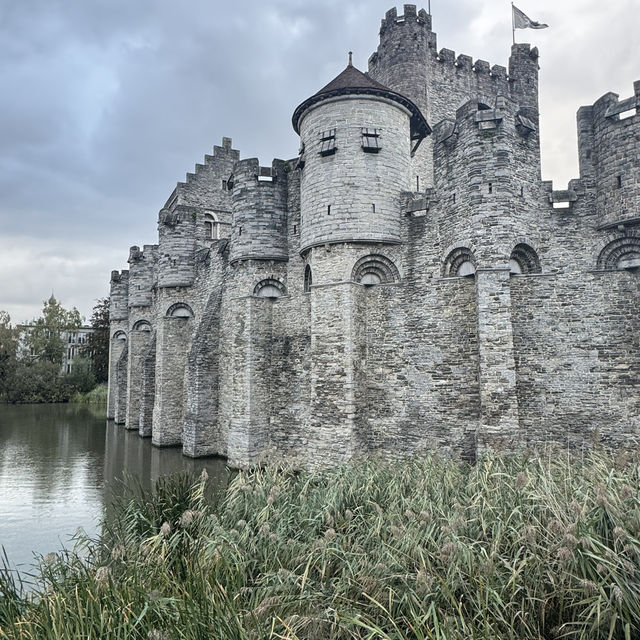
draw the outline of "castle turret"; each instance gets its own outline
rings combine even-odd
[[[518,104],[506,98],[498,97],[492,109],[477,101],[470,101],[458,109],[455,120],[443,120],[434,128],[434,148],[436,187],[443,210],[448,212],[442,231],[445,246],[472,243],[475,248],[477,261],[485,266],[505,265],[509,258],[514,238],[527,235],[528,221],[525,206],[540,178],[537,126],[522,114]]]
[[[304,164],[301,181],[301,251],[323,244],[342,242],[399,242],[401,214],[399,192],[410,188],[410,169],[411,143],[415,145],[430,133],[430,128],[416,105],[410,100],[375,81],[355,68],[350,62],[346,69],[316,94],[298,106],[293,115],[293,127],[300,135],[303,150],[301,160]]]
[[[640,80],[634,84],[634,95],[627,99],[620,101],[617,94],[609,93],[602,97],[591,107],[582,107],[578,113],[578,141],[581,179],[593,179],[596,192],[596,211],[599,225],[605,227],[614,227],[639,218],[638,207],[640,200],[640,165],[637,159],[637,145],[640,138]]]
[[[128,307],[146,307],[151,305],[152,301],[152,288],[154,284],[154,273],[156,266],[158,255],[158,245],[144,245],[142,250],[137,246],[131,246],[128,262],[130,266],[129,273],[129,284]]]
[[[233,173],[232,194],[232,224],[230,254],[230,261],[254,259],[288,260],[287,234],[287,182],[285,172],[285,163],[281,160],[274,160],[271,167],[260,167],[257,158],[241,160],[235,165]]]
[[[160,211],[158,224],[159,240],[158,287],[183,287],[192,285],[195,277],[196,216],[195,212],[184,206],[168,206]]]

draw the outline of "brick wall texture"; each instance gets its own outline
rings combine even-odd
[[[260,166],[258,159],[242,159],[227,137],[177,186],[158,215],[158,244],[130,248],[129,270],[111,275],[111,336],[108,417],[162,446],[181,446],[187,456],[221,455],[238,468],[279,460],[310,467],[333,465],[369,452],[391,458],[436,449],[472,459],[483,453],[553,445],[578,449],[599,441],[614,446],[636,446],[640,438],[640,81],[628,99],[609,94],[577,112],[580,175],[561,191],[541,180],[538,105],[538,51],[525,44],[513,45],[507,68],[438,48],[430,14],[406,4],[402,15],[391,9],[382,21],[379,47],[369,60],[368,76],[390,90],[367,91],[349,86],[306,102],[299,118],[301,157]],[[417,148],[412,112],[400,93],[422,112],[433,131]],[[367,146],[366,131],[376,131],[376,151]]]

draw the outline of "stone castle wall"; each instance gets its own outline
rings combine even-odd
[[[580,176],[561,191],[541,180],[538,105],[538,51],[525,44],[513,45],[507,68],[437,48],[430,15],[407,4],[402,15],[390,10],[381,24],[380,45],[369,61],[369,76],[415,102],[434,130],[413,154],[408,111],[397,102],[361,92],[317,101],[300,117],[302,156],[261,167],[257,159],[242,160],[228,137],[178,185],[159,214],[159,244],[131,248],[128,271],[112,273],[110,370],[108,416],[160,446],[181,446],[188,456],[223,455],[231,466],[244,467],[274,460],[309,466],[336,464],[369,452],[392,458],[435,448],[473,459],[487,451],[553,445],[580,449],[597,440],[616,446],[636,445],[640,436],[640,201],[639,86],[628,99],[609,94],[578,112]],[[379,151],[363,150],[363,129],[379,130]],[[336,152],[326,153],[325,133],[333,131]]]

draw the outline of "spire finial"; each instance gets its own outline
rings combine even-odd
[[[352,59],[352,55],[353,55],[352,51],[349,51],[348,54],[348,66],[353,66]]]

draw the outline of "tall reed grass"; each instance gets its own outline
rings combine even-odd
[[[107,384],[99,384],[93,390],[86,392],[76,392],[70,397],[70,402],[74,403],[85,404],[106,405],[107,401]]]
[[[295,472],[269,468],[235,475],[222,497],[207,496],[207,480],[178,476],[158,481],[154,496],[138,494],[114,505],[114,515],[98,541],[82,540],[73,552],[43,558],[37,589],[27,597],[5,569],[0,578],[0,638],[268,639],[384,639],[451,640],[540,639],[629,640],[640,638],[640,465],[602,453],[594,453],[585,458],[486,458],[474,466],[436,456],[395,463],[363,461],[326,472]]]

